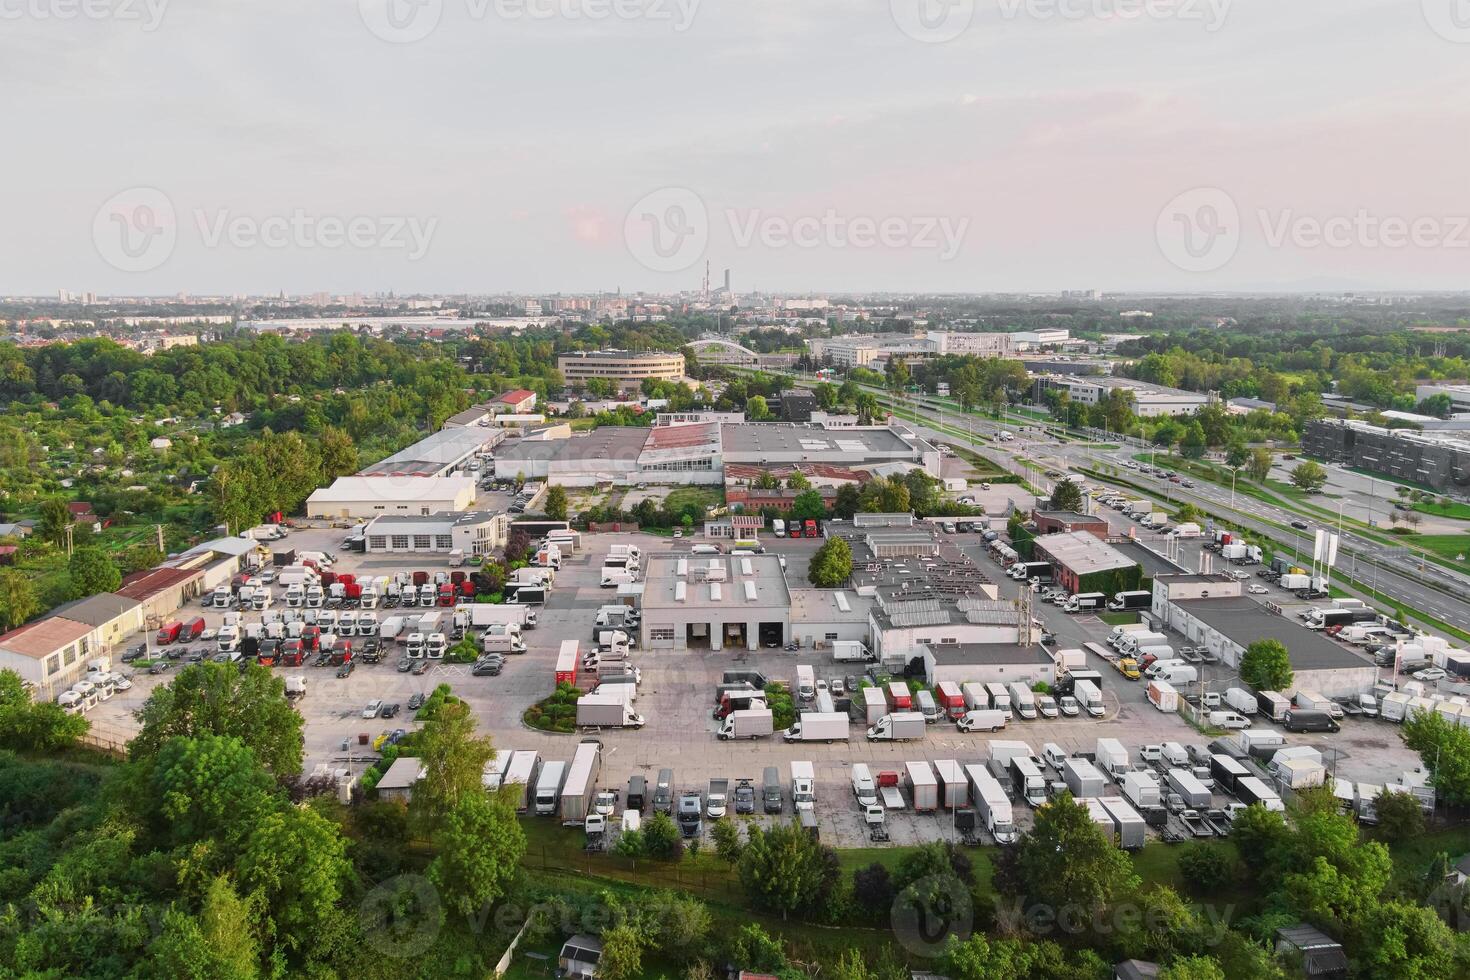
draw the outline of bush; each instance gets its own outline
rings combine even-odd
[[[576,704],[583,692],[569,683],[561,682],[553,694],[528,708],[523,717],[524,722],[537,730],[565,733],[574,732],[576,723]]]
[[[1234,877],[1234,867],[1228,855],[1219,848],[1194,843],[1179,858],[1179,867],[1188,888],[1198,894],[1206,894],[1216,891],[1230,883]]]

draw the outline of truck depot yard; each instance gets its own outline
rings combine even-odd
[[[814,632],[791,615],[832,616],[821,603],[800,603],[766,613],[767,596],[808,588],[801,575],[820,540],[761,538],[764,554],[741,559],[696,538],[672,541],[652,535],[583,534],[577,550],[563,552],[533,619],[515,605],[439,607],[436,581],[455,570],[431,555],[355,554],[342,550],[340,530],[293,531],[291,549],[335,554],[332,571],[358,581],[425,578],[434,606],[375,607],[378,629],[392,621],[393,638],[354,636],[353,666],[273,666],[305,693],[293,700],[306,722],[306,769],[362,776],[396,729],[415,730],[413,705],[444,684],[469,706],[502,755],[534,753],[535,778],[559,761],[571,767],[585,736],[601,741],[598,786],[611,791],[671,769],[675,794],[697,794],[707,806],[712,780],[758,787],[773,766],[785,791],[780,811],[764,808],[739,818],[770,822],[792,818],[793,773],[812,772],[810,818],[823,840],[841,848],[942,840],[991,842],[1030,827],[1033,807],[1063,789],[1098,802],[1093,815],[1130,848],[1147,839],[1227,834],[1231,807],[1245,801],[1240,780],[1253,777],[1282,797],[1313,781],[1375,787],[1395,784],[1419,766],[1387,720],[1347,717],[1337,732],[1288,733],[1255,711],[1245,732],[1231,730],[1222,716],[1246,705],[1224,693],[1240,686],[1235,670],[1216,660],[1154,670],[1154,678],[1128,679],[1115,664],[1127,651],[1144,663],[1148,649],[1187,646],[1178,634],[1104,625],[1097,614],[1036,601],[1034,614],[1051,640],[1038,646],[1057,667],[1049,695],[1006,680],[1003,666],[978,666],[965,682],[929,684],[922,675],[903,677],[910,660],[923,672],[922,650],[873,663],[869,643],[824,639],[818,648],[795,641]],[[703,597],[714,584],[761,611],[741,642],[644,645],[650,623],[639,615],[639,589],[673,588],[682,581],[688,620],[718,613],[713,636],[736,619]],[[150,631],[144,664],[216,656],[229,611],[195,601],[172,618],[216,639],[158,644]],[[87,714],[99,736],[123,741],[137,728],[131,713],[172,673],[143,670]],[[526,711],[555,694],[559,678],[577,686],[576,729],[563,735],[527,726]],[[266,618],[331,614],[340,623],[349,609],[283,609],[278,586],[270,608],[240,612],[232,628],[250,634]],[[978,573],[991,567],[980,535],[923,532],[957,553],[974,553]],[[1308,757],[1282,786],[1271,755],[1285,745]],[[876,785],[879,810],[861,803],[853,784],[855,768],[866,767]],[[476,662],[451,663],[457,623],[468,624]],[[605,561],[616,555],[636,587],[605,588]],[[994,573],[1002,605],[1030,588]],[[1115,648],[1100,641],[1115,630],[1142,638]],[[1212,696],[1195,725],[1186,720],[1203,691]],[[1219,778],[1225,765],[1242,766],[1245,776]],[[381,647],[374,658],[362,655],[370,638]],[[560,819],[579,824],[585,812],[563,812]],[[686,639],[712,634],[686,627]],[[948,791],[944,773],[961,773]],[[849,591],[849,604],[870,601]],[[976,664],[1003,664],[988,654]],[[1004,797],[1010,817],[997,818]]]

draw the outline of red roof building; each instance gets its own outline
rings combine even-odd
[[[537,396],[532,390],[518,389],[504,393],[494,400],[494,404],[499,410],[513,414],[522,414],[532,412],[536,406]]]

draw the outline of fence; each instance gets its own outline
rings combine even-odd
[[[598,523],[588,523],[587,530],[593,533],[633,533],[639,531],[639,524],[635,522],[606,522]]]

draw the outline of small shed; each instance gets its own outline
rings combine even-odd
[[[602,942],[596,937],[580,934],[573,936],[565,942],[558,956],[558,967],[564,977],[591,978],[597,976],[597,968],[602,952]]]
[[[413,786],[424,776],[424,770],[420,760],[416,757],[400,757],[393,762],[377,783],[376,788],[381,799],[388,800],[401,800],[406,802],[411,798]]]
[[[1299,959],[1303,976],[1331,980],[1345,980],[1348,975],[1348,960],[1343,946],[1321,931],[1305,923],[1300,923],[1294,926],[1279,928],[1276,932],[1277,954],[1286,954],[1294,960]]]

